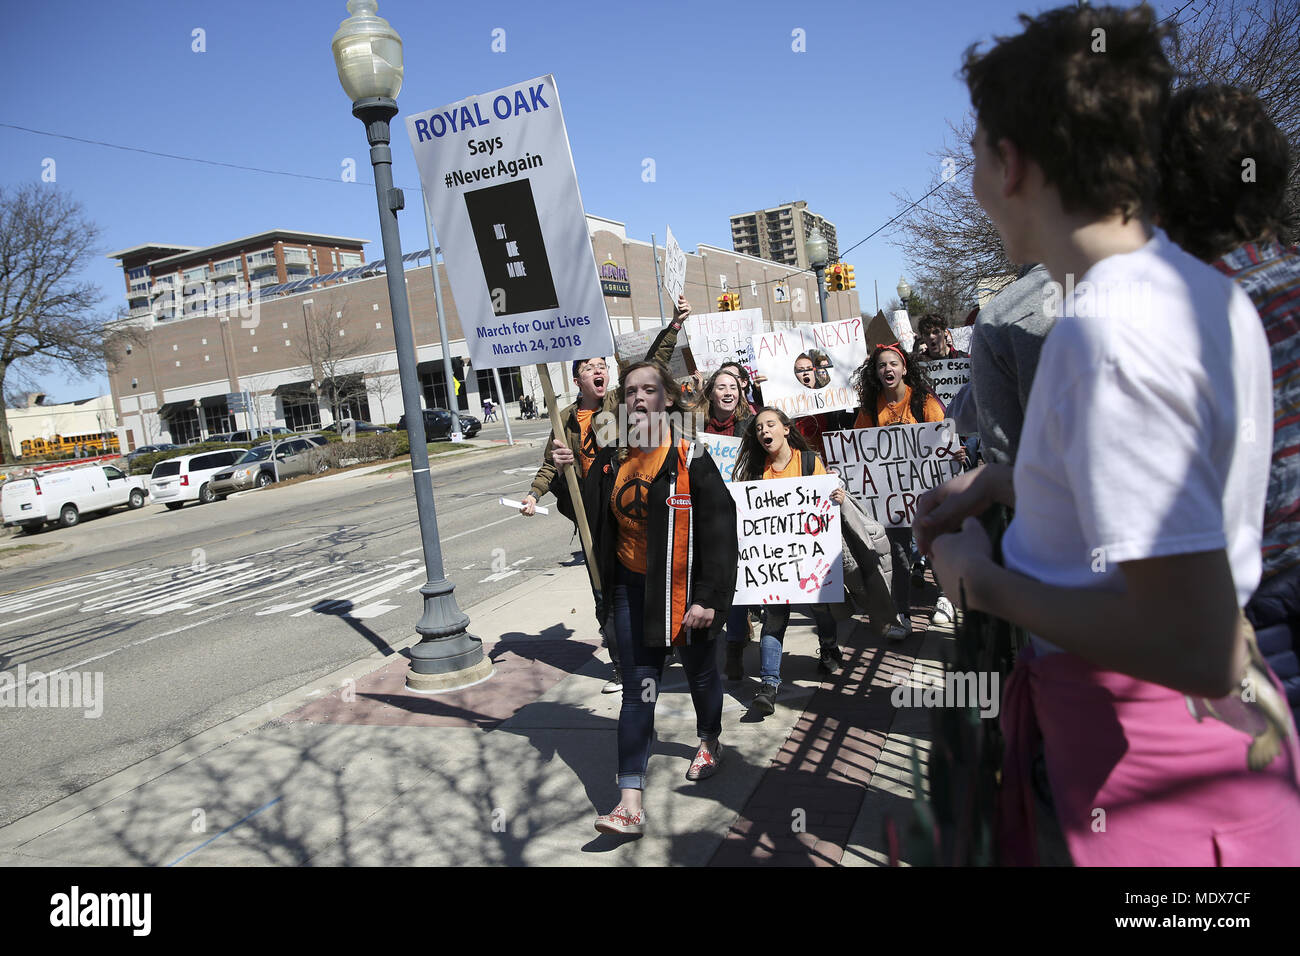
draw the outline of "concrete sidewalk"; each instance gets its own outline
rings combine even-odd
[[[745,682],[725,685],[723,741],[730,749],[720,773],[704,783],[683,779],[696,745],[694,715],[681,667],[669,668],[656,713],[657,740],[649,766],[646,837],[630,841],[595,833],[593,819],[615,805],[616,732],[620,695],[600,693],[610,669],[600,648],[584,569],[570,566],[543,574],[467,611],[495,666],[494,677],[474,687],[433,697],[405,691],[406,657],[376,654],[0,829],[0,865],[678,865],[772,863],[799,865],[870,864],[885,860],[881,825],[886,812],[902,821],[912,789],[909,746],[927,747],[929,713],[892,708],[890,674],[919,660],[934,668],[945,634],[936,629],[885,649],[872,644],[867,625],[849,619],[840,625],[847,666],[823,684],[815,672],[816,642],[809,620],[796,613],[788,632],[778,712],[762,720],[746,715],[756,686],[757,644],[747,648]]]

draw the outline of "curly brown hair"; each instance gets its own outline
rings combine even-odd
[[[1161,162],[1162,182],[1158,206],[1160,222],[1172,241],[1202,260],[1211,261],[1246,242],[1278,238],[1285,230],[1286,185],[1290,166],[1288,142],[1253,92],[1231,87],[1214,85],[1182,89],[1172,99],[1165,117]]]
[[[1161,125],[1174,72],[1161,46],[1170,29],[1157,24],[1152,9],[1145,4],[1131,8],[1071,6],[1050,10],[1035,17],[1019,16],[1025,31],[1015,37],[1000,37],[990,50],[980,54],[973,45],[966,52],[962,70],[980,124],[992,148],[1005,138],[1038,163],[1048,184],[1055,185],[1066,213],[1084,211],[1100,216],[1150,217],[1157,197]]]

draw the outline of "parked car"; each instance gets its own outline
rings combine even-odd
[[[266,437],[294,434],[288,429],[280,425],[258,429],[235,431],[223,440],[233,443],[245,443],[254,442]]]
[[[128,476],[112,465],[93,465],[51,470],[32,477],[14,479],[3,486],[3,519],[6,524],[16,524],[27,532],[34,532],[48,522],[57,522],[65,528],[78,524],[83,513],[111,510],[122,505],[136,510],[144,505],[149,491],[144,476]]]
[[[218,472],[230,466],[246,453],[242,448],[204,452],[168,459],[155,464],[149,482],[150,495],[156,501],[164,504],[170,510],[180,509],[188,500],[207,504],[216,499],[211,486],[211,479]]]
[[[221,498],[238,491],[264,487],[275,481],[277,471],[280,479],[323,471],[327,466],[323,457],[316,451],[328,443],[318,435],[291,438],[277,444],[275,450],[275,468],[272,467],[271,444],[267,443],[250,448],[230,469],[224,469],[213,476],[211,493]]]
[[[129,462],[140,456],[162,451],[174,450],[180,446],[168,443],[161,444],[153,444],[140,447],[126,454],[124,458]]]
[[[208,436],[207,441],[212,442],[230,443],[233,439],[232,437],[234,433],[222,433],[220,434],[212,434]]]
[[[369,433],[381,434],[392,432],[386,425],[378,425],[363,421],[342,420],[324,427],[322,431],[345,434],[350,425],[356,434]]]
[[[426,438],[431,441],[445,439],[450,439],[452,420],[451,414],[448,410],[440,408],[428,408],[423,410]],[[479,419],[471,415],[462,412],[458,413],[463,436],[471,439],[480,431],[482,426]],[[399,430],[406,430],[406,416],[404,415],[399,419],[398,426]]]

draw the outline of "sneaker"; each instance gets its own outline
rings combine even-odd
[[[947,625],[953,623],[955,616],[955,611],[952,604],[946,597],[941,595],[936,602],[935,609],[931,618],[931,624],[942,625]]]
[[[614,664],[612,677],[602,688],[602,694],[608,694],[620,692],[622,689],[622,680],[619,664]]]
[[[646,817],[644,808],[634,813],[620,804],[608,814],[600,816],[595,820],[595,828],[598,832],[616,835],[640,835],[644,833]]]
[[[686,775],[687,781],[698,781],[706,779],[716,773],[723,759],[723,746],[719,741],[714,743],[712,751],[707,750],[701,745]]]
[[[744,645],[738,642],[726,642],[726,657],[724,675],[728,681],[738,681],[743,679],[743,657]]]
[[[750,710],[761,715],[769,715],[774,713],[778,686],[769,683],[763,682],[750,704]]]
[[[818,663],[818,672],[826,674],[834,674],[841,669],[842,656],[838,648],[834,646],[823,646],[819,648]]]

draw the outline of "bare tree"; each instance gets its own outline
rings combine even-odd
[[[11,373],[45,373],[57,365],[68,366],[81,377],[100,372],[124,339],[121,335],[106,333],[104,318],[94,312],[103,295],[94,284],[77,280],[93,256],[99,236],[98,227],[86,219],[81,206],[49,185],[35,183],[9,190],[0,187],[0,393]],[[0,402],[0,453],[5,461],[13,460],[4,408]]]
[[[1177,84],[1225,84],[1251,89],[1261,100],[1292,146],[1288,194],[1289,228],[1282,241],[1295,242],[1300,234],[1300,0],[1195,0],[1180,14],[1166,51],[1179,75]],[[1015,265],[1008,260],[996,229],[976,200],[972,191],[974,118],[968,115],[961,123],[950,123],[944,146],[932,152],[934,173],[919,199],[906,191],[895,194],[901,216],[893,231],[893,243],[905,252],[913,287],[958,319],[975,303],[980,281],[1014,273]],[[965,309],[954,307],[959,299]]]
[[[369,392],[376,397],[380,406],[380,423],[386,423],[389,419],[386,409],[386,401],[400,392],[400,377],[387,371],[380,360],[375,360],[366,370],[365,374]]]
[[[304,334],[299,351],[320,394],[329,401],[332,415],[336,422],[340,420],[342,406],[353,404],[366,396],[365,375],[374,363],[365,363],[364,357],[372,355],[376,349],[372,334],[348,327],[348,301],[344,299],[330,304],[309,304],[304,309]]]

